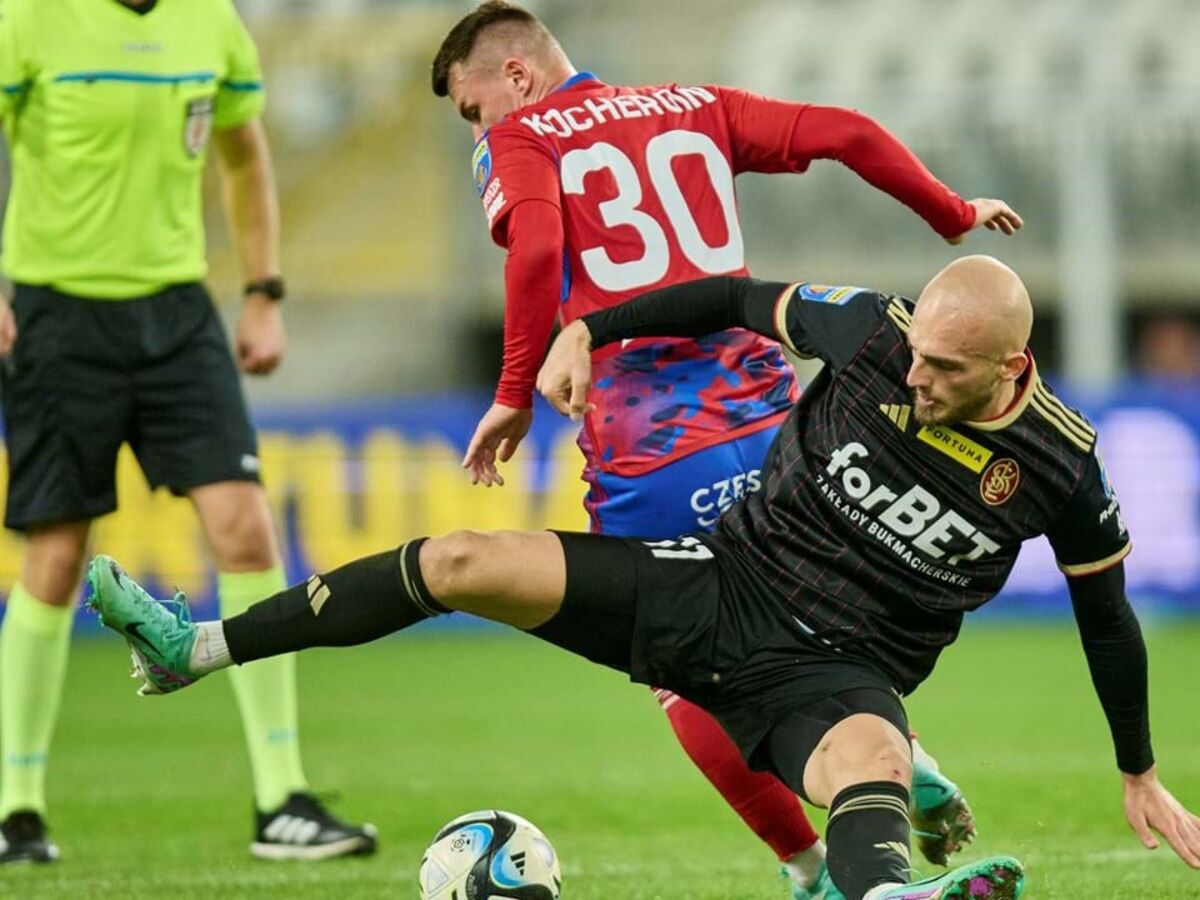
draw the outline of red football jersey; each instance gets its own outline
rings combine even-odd
[[[561,221],[563,250],[559,318],[565,322],[655,288],[708,276],[747,273],[733,178],[741,172],[804,172],[814,159],[838,159],[871,184],[907,204],[944,237],[959,235],[973,226],[975,210],[931,174],[909,150],[875,121],[852,110],[775,100],[730,87],[665,85],[634,88],[608,85],[582,72],[543,99],[511,113],[480,139],[473,156],[475,179],[494,240],[508,248],[505,370],[496,398],[505,405],[526,406],[550,324],[556,261],[539,262],[536,271],[512,263],[541,241],[556,248]],[[776,344],[738,329],[697,340],[641,339],[594,355],[594,412],[586,418],[581,445],[592,463],[617,474],[636,475],[694,451],[775,424],[797,394],[793,375]]]
[[[733,179],[740,171],[803,171],[804,165],[786,160],[790,128],[776,116],[754,117],[755,101],[769,102],[745,92],[715,87],[658,86],[634,88],[608,85],[583,72],[542,101],[519,110],[489,130],[476,147],[472,164],[494,240],[506,246],[505,215],[519,202],[542,199],[561,210],[565,245],[560,316],[564,324],[590,311],[617,304],[653,288],[712,275],[746,273]],[[625,475],[647,470],[706,446],[770,425],[795,397],[794,375],[775,344],[749,332],[735,330],[706,340],[643,339],[595,354],[593,402],[599,407],[586,420],[583,447],[598,465]]]

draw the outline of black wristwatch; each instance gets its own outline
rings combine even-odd
[[[247,282],[243,289],[243,295],[262,294],[271,300],[277,302],[283,300],[286,294],[285,283],[282,277],[275,276]]]

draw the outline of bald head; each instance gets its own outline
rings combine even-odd
[[[913,320],[914,328],[954,332],[954,342],[962,352],[997,359],[1023,351],[1029,340],[1032,324],[1032,308],[1028,292],[1018,275],[1006,265],[989,256],[973,255],[953,261],[933,277],[919,296]]]
[[[919,297],[907,335],[913,361],[906,381],[914,393],[916,418],[926,425],[992,418],[1004,411],[1015,396],[1015,384],[1028,367],[1028,359],[1024,352],[1031,332],[1032,309],[1027,290],[1016,273],[992,257],[968,255],[946,266],[930,281]]]

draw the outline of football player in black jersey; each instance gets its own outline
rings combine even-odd
[[[1200,868],[1200,823],[1158,780],[1149,736],[1146,651],[1136,618],[1124,595],[1123,557],[1131,550],[1120,508],[1095,449],[1096,430],[1042,381],[1026,346],[1033,318],[1028,295],[1016,273],[988,257],[965,257],[937,274],[916,303],[864,289],[722,277],[672,287],[584,317],[563,330],[546,359],[538,386],[558,410],[579,417],[587,407],[591,350],[611,341],[645,335],[702,336],[733,327],[747,327],[827,363],[786,420],[768,456],[761,490],[728,510],[715,533],[658,542],[567,533],[463,532],[415,541],[313,577],[229,620],[197,623],[148,596],[109,557],[97,557],[89,571],[93,607],[129,642],[147,693],[172,692],[219,668],[308,647],[362,643],[451,609],[505,622],[647,683],[665,686],[711,711],[754,766],[771,771],[808,800],[829,808],[828,863],[834,881],[849,900],[924,900],[964,896],[1005,900],[1021,895],[1024,873],[1012,857],[990,858],[908,885],[910,746],[901,696],[914,690],[957,634],[963,616],[1000,590],[1025,539],[1046,534],[1065,573],[1092,678],[1112,732],[1129,824],[1148,848],[1158,832],[1189,865]]]

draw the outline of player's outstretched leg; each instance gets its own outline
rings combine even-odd
[[[274,594],[229,619],[193,624],[182,594],[161,603],[146,592],[108,556],[97,556],[88,568],[89,606],[98,612],[104,625],[122,636],[130,646],[136,676],[144,679],[140,694],[173,693],[218,669],[317,646],[350,646],[368,642],[453,609],[530,631],[554,618],[562,606],[567,576],[562,540],[623,542],[616,539],[519,532],[456,532],[436,539],[415,539],[398,548],[354,561]],[[619,638],[612,643],[627,654],[629,641]],[[620,602],[623,592],[615,590],[601,593]],[[587,655],[568,641],[564,647]],[[618,559],[624,560],[627,551],[617,548]]]

